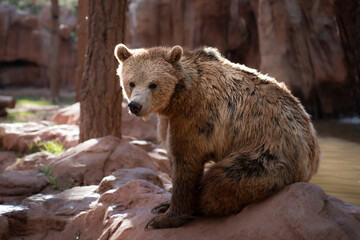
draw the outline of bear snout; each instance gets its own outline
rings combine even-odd
[[[142,105],[134,101],[131,101],[128,105],[129,108],[131,112],[132,113],[136,115],[139,113],[142,108]]]

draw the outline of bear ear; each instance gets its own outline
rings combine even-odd
[[[122,62],[129,58],[129,57],[133,55],[132,54],[130,50],[123,44],[119,44],[115,47],[114,54],[115,56],[119,62]]]
[[[177,45],[178,46],[175,46],[170,50],[166,53],[164,57],[166,61],[167,61],[173,65],[177,64],[181,58],[183,53],[183,51],[182,47]]]

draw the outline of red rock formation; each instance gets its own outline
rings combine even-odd
[[[27,156],[22,161],[7,168],[0,175],[0,239],[75,239],[139,239],[172,239],[176,240],[193,239],[309,239],[360,239],[360,208],[349,204],[325,194],[321,188],[309,183],[299,183],[293,184],[261,201],[247,206],[238,214],[219,218],[198,217],[176,229],[144,230],[146,224],[154,215],[150,212],[153,207],[170,199],[172,187],[169,176],[169,161],[164,150],[157,148],[154,144],[129,138],[119,138],[109,136],[102,138],[89,140],[74,147],[57,157],[50,154],[38,153]],[[51,170],[46,176],[36,168],[46,166]],[[23,125],[23,130],[31,131],[30,125]],[[11,133],[4,130],[3,140]],[[0,156],[6,162],[9,154]],[[10,158],[14,160],[15,155],[10,153]],[[59,189],[52,189],[56,183]],[[19,132],[21,126],[17,126]]]
[[[292,1],[242,0],[208,0],[158,0],[148,1],[130,0],[127,16],[127,28],[125,42],[131,47],[148,47],[158,45],[170,45],[179,44],[189,48],[193,48],[203,45],[216,46],[228,59],[256,68],[286,83],[296,96],[300,98],[307,109],[314,117],[360,114],[360,52],[358,43],[360,38],[357,30],[360,26],[359,1],[344,1],[326,0],[304,1],[296,0]]]
[[[50,121],[60,125],[63,124],[75,125],[79,125],[80,121],[80,103],[76,103],[72,105],[58,110],[51,118]]]
[[[79,127],[76,125],[59,125],[51,126],[51,122],[47,122],[43,121],[45,122],[39,123],[32,122],[20,123],[0,124],[0,132],[2,133],[0,137],[0,141],[2,142],[2,149],[7,150],[19,152],[25,152],[29,151],[29,144],[36,142],[41,142],[54,140],[60,142],[64,147],[66,149],[76,146],[78,144],[79,136]]]
[[[261,70],[285,82],[302,101],[312,114],[329,115],[354,112],[354,96],[349,95],[349,66],[346,60],[345,50],[339,32],[339,24],[336,20],[336,10],[332,0],[300,1],[265,1],[259,0],[258,21],[261,61]]]
[[[48,86],[48,77],[47,73],[51,49],[50,48],[50,34],[46,27],[50,20],[50,16],[46,13],[49,12],[49,7],[44,7],[43,11],[40,18],[34,15],[26,13],[17,13],[15,7],[10,5],[0,5],[0,87],[19,86],[27,86],[44,87]],[[70,38],[70,33],[75,27],[76,20],[67,8],[62,7],[60,10],[61,37],[60,62],[60,73],[62,86],[74,87],[74,78],[76,63],[76,46]]]

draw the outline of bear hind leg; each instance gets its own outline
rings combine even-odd
[[[240,157],[229,157],[213,165],[205,174],[201,182],[201,189],[197,211],[199,215],[214,216],[223,216],[239,212],[244,207],[250,203],[263,199],[272,193],[280,190],[284,187],[292,182],[291,170],[271,156],[265,156],[263,155],[256,159]]]

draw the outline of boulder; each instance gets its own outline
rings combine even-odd
[[[81,239],[127,239],[131,240],[142,239],[172,239],[176,240],[187,239],[204,239],[208,240],[215,239],[305,239],[313,240],[324,239],[360,239],[360,208],[349,205],[326,195],[320,187],[307,183],[297,183],[290,186],[260,202],[248,205],[239,214],[218,218],[207,218],[199,217],[178,228],[172,229],[150,230],[144,230],[146,224],[154,215],[149,211],[155,206],[170,199],[170,194],[157,186],[142,180],[133,180],[116,189],[107,191],[101,196],[92,209],[77,216],[72,222],[67,225],[62,234],[63,239],[67,239],[81,232]]]
[[[17,12],[15,6],[10,5],[0,4],[0,87],[22,87],[26,86],[37,87],[48,87],[48,71],[50,55],[51,39],[50,31],[44,26],[51,23],[49,16],[44,13],[40,18],[32,14],[23,12]],[[64,7],[60,7],[60,33],[62,37],[60,43],[60,78],[62,86],[75,87],[74,79],[76,63],[76,47],[75,43],[70,37],[70,33],[75,29],[76,19],[74,15]],[[43,12],[48,12],[49,7],[46,7]],[[26,38],[26,44],[23,43]]]
[[[169,200],[171,195],[163,189],[144,180],[134,180],[129,182],[117,189],[110,190],[104,193],[90,211],[80,214],[70,223],[69,223],[61,234],[64,240],[81,232],[80,238],[85,240],[89,239],[123,239],[127,239],[123,233],[130,231],[133,236],[129,239],[157,239],[156,236],[153,238],[147,238],[148,235],[144,235],[144,224],[151,216],[150,209],[157,204]],[[166,232],[161,230],[159,236]],[[139,235],[145,238],[138,238]],[[171,237],[165,239],[172,239]],[[99,219],[96,221],[93,219]]]
[[[120,169],[114,172],[110,175],[103,178],[99,185],[98,192],[100,193],[104,193],[109,190],[118,188],[130,181],[134,179],[141,179],[152,183],[164,189],[164,185],[160,177],[153,171],[149,169],[145,168],[137,167],[139,168],[121,169]]]
[[[52,173],[61,188],[66,188],[72,185],[90,185],[99,184],[104,177],[119,169],[141,167],[148,168],[154,171],[169,172],[169,167],[168,158],[156,153],[157,149],[155,149],[151,152],[146,151],[134,144],[132,139],[126,138],[119,139],[119,138],[111,136],[101,138],[88,140],[67,151],[59,157],[52,160],[49,166],[52,168]]]
[[[8,221],[6,217],[2,215],[1,210],[0,211],[0,239],[8,239],[9,237],[9,230]]]
[[[29,170],[25,171],[10,171],[0,174],[0,197],[15,196],[29,196],[35,193],[39,192],[47,186],[48,180],[46,176],[37,170]]]
[[[58,110],[51,118],[50,121],[51,121],[59,125],[65,124],[72,125],[79,125],[80,123],[80,103],[76,103],[72,105]]]
[[[171,194],[166,187],[168,179],[162,178],[161,174],[147,168],[118,169],[108,176],[104,176],[97,185],[74,187],[58,193],[40,193],[26,198],[16,205],[0,205],[0,236],[6,239],[10,237],[26,239],[72,239],[76,238],[85,239],[132,239],[172,239],[176,240],[187,239],[297,239],[360,239],[360,208],[325,194],[321,188],[316,185],[308,183],[296,183],[288,186],[281,191],[261,201],[248,205],[238,214],[219,218],[197,217],[187,223],[183,226],[175,229],[145,230],[146,223],[155,215],[150,212],[154,206],[170,200]],[[131,146],[131,139],[120,139],[113,137],[108,137],[87,141],[68,151],[64,154],[76,156],[74,149],[81,149],[88,153],[87,157],[95,155],[94,159],[102,163],[105,157],[111,162],[112,155],[117,151],[117,145],[127,146],[132,151],[146,152],[139,147]],[[23,190],[25,185],[34,190],[28,177],[29,171],[25,172],[7,172],[6,181],[8,187],[5,194],[19,194],[18,189],[22,189],[21,194],[32,194]],[[68,168],[68,172],[78,172],[79,168],[85,169],[82,178],[91,183],[88,174],[93,175],[95,180],[99,175],[93,168],[107,168],[101,163],[97,165],[94,160],[89,160],[90,165],[86,166],[85,156],[81,161],[79,156],[73,158],[74,164]],[[20,178],[21,183],[10,185]],[[123,165],[125,160],[117,158]],[[0,184],[4,182],[1,174],[0,179]],[[54,176],[57,170],[53,164]],[[33,192],[38,192],[41,188],[36,188]],[[100,150],[107,149],[107,154]]]
[[[17,154],[13,153],[15,152],[5,151],[0,151],[0,173],[2,173],[7,168],[11,165],[15,163],[16,162]]]
[[[66,150],[77,145],[79,140],[79,127],[76,125],[57,125],[53,126],[48,122],[44,121],[40,123],[30,122],[22,123],[0,124],[0,138],[4,150],[9,150],[19,152],[27,152],[29,149],[29,144],[36,142],[41,142],[54,140],[60,142]]]
[[[11,165],[6,168],[5,171],[15,171],[34,170],[38,170],[38,169],[46,167],[55,156],[54,154],[45,151],[43,152],[38,152],[33,154],[27,155],[20,159],[19,161],[15,162]]]
[[[65,228],[66,224],[72,220],[72,218],[81,212],[89,210],[91,204],[99,198],[99,194],[94,192],[97,188],[97,186],[88,186],[84,187],[76,187],[62,192],[58,194],[50,194],[46,195],[42,194],[38,194],[25,199],[20,206],[14,207],[9,206],[1,215],[5,215],[6,219],[8,222],[8,231],[12,237],[26,236],[30,239],[65,239],[60,236],[54,238],[50,237],[57,232],[57,234]]]

